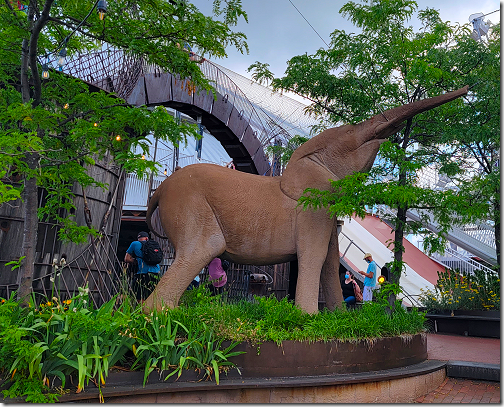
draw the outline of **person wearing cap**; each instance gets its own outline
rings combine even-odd
[[[149,240],[148,232],[142,231],[137,234],[137,241],[132,242],[126,252],[124,260],[125,262],[133,265],[137,264],[137,271],[133,278],[132,287],[138,301],[141,301],[146,299],[154,289],[159,279],[160,265],[151,265],[145,264],[142,260],[142,242]]]
[[[376,269],[377,267],[375,262],[374,262],[370,253],[365,253],[363,258],[368,264],[367,271],[365,272],[360,270],[358,271],[361,275],[365,276],[364,283],[363,298],[363,302],[367,302],[372,300],[373,290],[376,285]]]

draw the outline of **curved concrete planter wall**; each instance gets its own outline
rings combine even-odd
[[[334,341],[326,342],[313,342],[283,341],[281,346],[268,342],[258,345],[252,345],[248,343],[242,343],[233,350],[244,351],[247,353],[229,359],[240,368],[242,377],[287,377],[353,373],[374,371],[401,367],[419,363],[427,359],[427,344],[426,335],[418,334],[416,335],[345,342]]]
[[[241,375],[234,369],[226,375],[221,374],[220,385],[210,381],[201,381],[201,376],[192,371],[185,371],[176,382],[173,377],[166,381],[156,373],[151,374],[147,385],[142,387],[143,372],[122,372],[109,374],[106,386],[101,388],[106,401],[125,403],[270,403],[318,402],[357,403],[380,402],[385,403],[410,402],[438,387],[445,378],[445,362],[427,361],[427,343],[425,334],[409,336],[377,339],[372,341],[338,342],[317,342],[313,343],[290,341],[284,341],[280,347],[270,341],[257,347],[243,342],[234,350],[246,350],[247,354],[234,357],[233,361],[240,367]],[[99,390],[90,387],[78,395],[73,392],[62,397],[60,401],[65,402],[72,401],[97,400]]]

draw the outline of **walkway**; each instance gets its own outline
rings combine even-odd
[[[470,362],[500,365],[500,339],[458,336],[457,335],[427,334],[427,341],[428,359],[438,360]],[[494,382],[451,377],[447,377],[440,387],[424,396],[417,398],[416,403],[500,403],[500,382]]]
[[[418,398],[415,402],[420,403],[500,403],[500,383],[484,381],[480,381],[464,379],[450,378],[447,377],[441,386],[436,390]]]
[[[438,334],[427,334],[427,343],[428,359],[475,362],[494,364],[500,364],[500,339],[493,338],[469,337],[456,335]]]

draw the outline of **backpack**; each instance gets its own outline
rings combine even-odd
[[[357,283],[356,281],[352,280],[353,281],[354,289],[354,294],[357,302],[362,302],[363,300],[363,295],[360,288]]]
[[[154,240],[148,240],[142,242],[142,248],[141,246],[142,255],[142,259],[145,264],[153,266],[159,264],[163,259],[163,253],[161,248],[158,242]]]

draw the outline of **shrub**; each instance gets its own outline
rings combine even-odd
[[[453,271],[438,272],[438,280],[435,286],[434,291],[430,290],[423,290],[420,300],[425,307],[429,310],[473,310],[500,309],[500,280],[497,272],[486,272],[482,270],[475,270],[474,274],[464,273]]]

